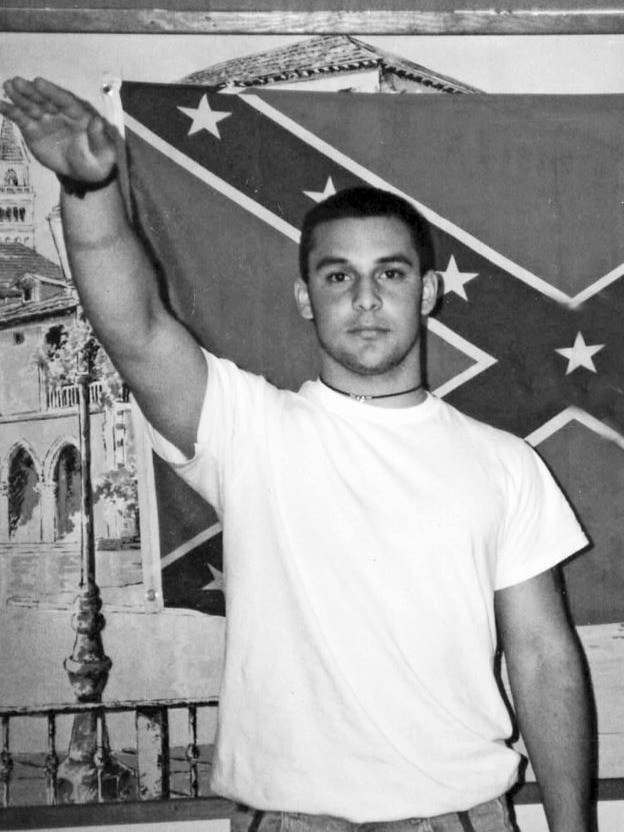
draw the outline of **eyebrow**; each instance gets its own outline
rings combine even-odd
[[[401,263],[408,266],[413,266],[415,262],[405,255],[400,253],[389,255],[379,258],[375,261],[376,265],[382,265],[392,263]],[[313,267],[317,270],[329,266],[349,264],[349,259],[336,256],[324,256]]]
[[[376,262],[380,264],[391,263],[398,262],[410,266],[414,265],[414,261],[405,255],[400,253],[393,255],[389,255],[378,259]]]

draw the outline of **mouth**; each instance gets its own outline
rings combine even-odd
[[[389,332],[387,328],[379,326],[357,326],[349,329],[349,333],[364,338],[373,338],[382,336]]]

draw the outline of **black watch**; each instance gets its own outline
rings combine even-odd
[[[64,192],[69,195],[75,196],[80,199],[83,199],[86,193],[97,191],[106,187],[112,183],[118,177],[118,169],[116,163],[109,173],[103,180],[92,182],[77,180],[62,174],[56,174]]]

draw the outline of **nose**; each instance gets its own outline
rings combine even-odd
[[[377,309],[381,307],[381,298],[378,285],[372,276],[361,276],[354,282],[352,302],[355,309],[362,311],[368,311]]]

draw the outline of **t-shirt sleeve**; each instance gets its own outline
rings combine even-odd
[[[566,498],[538,454],[525,442],[519,446],[519,458],[516,472],[509,475],[509,492],[505,520],[502,530],[498,553],[495,588],[500,589],[528,580],[560,563],[587,545],[589,541]]]
[[[193,457],[188,458],[174,445],[148,423],[147,428],[150,441],[154,451],[172,467],[178,475],[211,504],[220,515],[222,509],[227,478],[237,469],[237,460],[245,457],[241,451],[255,421],[249,415],[262,413],[261,401],[268,384],[263,378],[241,370],[228,360],[219,358],[202,349],[208,368],[208,381],[200,415]]]

